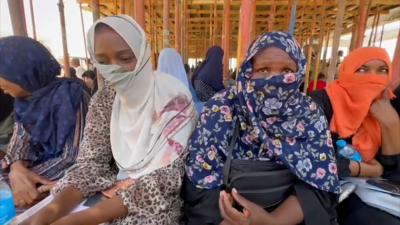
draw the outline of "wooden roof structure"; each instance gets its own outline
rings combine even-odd
[[[178,13],[183,16],[182,25],[184,36],[184,42],[186,46],[186,58],[203,58],[208,47],[215,44],[221,45],[223,21],[224,15],[224,0],[144,0],[145,10],[145,29],[152,44],[152,48],[156,51],[161,50],[163,45],[163,11],[165,2],[169,2],[169,43],[174,44],[176,39],[174,30],[175,20],[175,4],[179,5]],[[295,3],[297,7],[294,35],[297,37],[298,41],[302,43],[311,36],[318,37],[322,31],[325,35],[334,30],[338,7],[338,1],[332,0],[256,0],[256,6],[255,15],[250,15],[253,19],[253,35],[262,33],[270,29],[274,30],[287,31],[289,26],[291,8]],[[369,16],[388,14],[390,9],[400,6],[400,0],[347,0],[346,5],[345,14],[343,20],[343,33],[351,32],[359,13],[360,2],[369,2],[369,7],[368,12]],[[134,17],[135,0],[99,0],[100,10],[100,14],[104,16],[119,14],[124,13]],[[230,47],[231,57],[236,57],[239,28],[239,19],[241,0],[231,0],[230,33],[231,43]],[[93,10],[92,5],[93,0],[77,0],[77,2],[82,3],[85,10]]]

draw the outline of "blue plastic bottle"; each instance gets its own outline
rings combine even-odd
[[[10,224],[15,217],[16,216],[16,212],[13,200],[13,198],[11,190],[8,185],[4,182],[0,182],[0,225],[5,225]]]
[[[336,143],[340,155],[341,155],[344,157],[357,162],[361,162],[362,160],[362,158],[358,151],[351,145],[346,142],[347,141],[342,140],[338,140]]]

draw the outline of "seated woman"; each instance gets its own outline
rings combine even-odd
[[[223,51],[221,47],[217,46],[212,46],[207,52],[206,58],[199,67],[194,73],[192,77],[192,82],[196,93],[201,102],[206,102],[216,93],[220,91],[225,88],[223,82]]]
[[[185,179],[182,194],[185,201],[185,223],[190,225],[195,224],[219,224],[223,220],[223,224],[297,224],[303,222],[310,225],[335,224],[335,214],[336,194],[340,189],[336,169],[336,163],[330,135],[325,117],[313,101],[297,90],[304,78],[306,60],[298,44],[291,35],[281,32],[272,32],[260,36],[248,50],[248,55],[241,67],[237,85],[215,95],[205,106],[195,130],[189,142],[189,154],[186,164],[187,179]],[[271,208],[266,209],[247,200],[234,190],[229,194],[223,190],[219,195],[225,176],[225,162],[230,155],[234,159],[248,160],[252,162],[269,161],[277,165],[282,165],[295,180],[285,198],[271,210]],[[243,207],[243,211],[232,208],[233,200]],[[228,146],[235,146],[229,155]],[[235,140],[234,133],[239,134]],[[220,210],[218,212],[218,195]]]
[[[400,122],[399,118],[400,110],[396,112],[389,99],[391,92],[386,90],[392,75],[390,59],[383,48],[360,48],[351,52],[344,60],[339,70],[339,78],[323,90],[312,93],[312,97],[324,111],[329,122],[334,142],[339,139],[343,139],[354,146],[359,152],[362,157],[362,163],[350,160],[338,154],[338,172],[340,177],[378,177],[382,176],[400,182],[399,176],[400,172]],[[365,205],[356,194],[352,195],[338,206],[338,212],[339,224],[399,224],[400,220],[381,210]]]
[[[178,224],[182,202],[178,197],[184,173],[184,161],[187,142],[194,126],[195,113],[189,90],[169,76],[152,71],[150,56],[151,50],[146,40],[145,33],[135,21],[127,16],[113,16],[98,20],[91,28],[88,35],[89,51],[97,69],[107,82],[105,87],[94,96],[90,106],[80,154],[76,163],[57,184],[53,192],[56,199],[23,224],[100,224],[108,221],[112,224],[149,224]],[[68,215],[83,199],[105,190],[109,198],[84,211]]]
[[[13,135],[8,146],[7,153],[1,162],[1,166],[4,172],[0,174],[0,179],[9,182],[14,195],[15,204],[19,207],[29,206],[43,194],[48,191],[54,182],[63,176],[64,172],[75,162],[78,153],[80,140],[82,136],[88,101],[88,96],[82,83],[73,79],[57,78],[60,73],[60,66],[57,61],[43,45],[33,39],[22,37],[8,37],[0,39],[0,84],[0,88],[15,98],[15,122]]]

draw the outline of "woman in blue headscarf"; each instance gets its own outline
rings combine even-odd
[[[186,164],[186,180],[183,187],[183,194],[187,224],[219,224],[223,219],[223,224],[295,224],[304,223],[308,225],[327,224],[335,224],[336,217],[334,207],[336,200],[336,195],[340,190],[333,147],[326,119],[323,113],[312,100],[299,91],[299,86],[304,80],[306,60],[298,44],[291,35],[281,32],[271,32],[258,37],[250,47],[238,77],[237,85],[215,95],[204,107],[198,123],[189,143],[189,154]],[[233,189],[231,193],[220,191],[225,183],[225,163],[230,156],[235,160],[247,160],[251,163],[263,161],[268,161],[285,167],[288,174],[295,177],[288,195],[272,208],[264,208],[243,197],[239,190]],[[278,176],[272,180],[262,180],[258,182],[279,182],[283,177]],[[243,210],[233,208],[233,202],[242,206]]]
[[[206,59],[195,72],[192,78],[192,82],[195,90],[198,97],[202,102],[206,102],[216,93],[224,89],[223,78],[223,55],[224,53],[221,47],[217,46],[212,46],[207,52]]]
[[[75,162],[83,130],[89,96],[85,91],[83,83],[75,79],[57,78],[60,73],[60,66],[57,61],[42,44],[32,39],[23,37],[7,37],[0,39],[0,88],[15,98],[15,122],[13,135],[8,146],[7,153],[1,164],[3,171],[0,175],[0,179],[9,181],[14,195],[14,200],[17,206],[28,206],[47,192],[56,180],[62,177],[65,170]]]

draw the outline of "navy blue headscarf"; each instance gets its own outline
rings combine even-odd
[[[194,79],[198,79],[202,81],[204,83],[213,88],[215,92],[217,92],[223,89],[224,89],[223,80],[223,64],[222,62],[224,53],[221,47],[217,46],[212,46],[207,52],[206,58],[196,73]]]
[[[56,76],[60,74],[61,68],[57,61],[45,47],[40,43],[30,38],[13,36],[0,39],[0,77],[5,79],[20,86],[31,94],[28,98],[15,98],[15,107],[16,121],[22,124],[31,137],[31,142],[32,146],[40,146],[40,152],[38,152],[39,160],[43,161],[60,155],[68,138],[73,134],[76,122],[76,113],[85,94],[83,83],[75,79],[60,79]]]
[[[290,34],[281,32],[273,32],[260,35],[250,47],[241,68],[236,85],[216,94],[212,99],[207,102],[203,109],[196,127],[189,142],[189,154],[186,164],[186,172],[191,181],[199,188],[215,189],[222,185],[223,177],[223,168],[226,158],[226,150],[232,137],[233,131],[236,126],[240,127],[239,137],[232,155],[236,159],[261,160],[269,160],[284,165],[301,180],[318,189],[329,192],[339,193],[340,189],[337,173],[337,166],[328,124],[324,114],[312,100],[299,91],[299,86],[304,80],[306,68],[306,59],[298,43]],[[253,74],[253,57],[269,47],[275,47],[284,51],[297,65],[297,72],[283,74],[256,79],[252,79]]]

